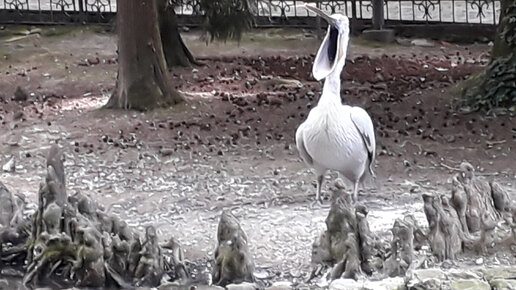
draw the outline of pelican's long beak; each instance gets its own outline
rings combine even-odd
[[[324,19],[331,25],[335,26],[336,22],[331,16],[327,14],[323,11],[314,6],[311,6],[307,4],[305,4],[305,7],[318,15]]]
[[[342,34],[339,30],[336,19],[333,18],[324,12],[313,6],[305,5],[306,8],[314,12],[327,21],[329,25],[327,33],[319,49],[315,58],[312,72],[316,80],[321,80],[327,77],[335,68],[337,64],[345,55],[345,51],[343,51],[341,40]]]

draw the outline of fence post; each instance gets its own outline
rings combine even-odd
[[[373,29],[378,30],[379,30],[383,29],[384,23],[384,0],[373,0],[372,2],[373,14],[372,19],[373,25]]]
[[[383,42],[393,42],[395,38],[395,34],[393,29],[384,29],[384,0],[372,0],[373,11],[372,22],[372,29],[367,30],[363,31],[363,35],[364,39]]]
[[[357,13],[356,0],[352,0],[351,3],[351,31],[352,35],[356,35],[358,30],[358,22]]]
[[[86,23],[87,17],[85,8],[87,3],[84,3],[88,0],[79,0],[78,3],[79,3],[79,7],[78,18],[81,23]]]
[[[321,27],[321,18],[317,16],[316,17],[316,23],[317,31],[316,29],[317,38],[321,40],[324,38],[324,31]],[[319,9],[321,9],[321,1],[316,1],[316,7]]]

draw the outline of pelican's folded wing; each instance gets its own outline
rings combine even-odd
[[[351,113],[351,118],[355,126],[360,133],[368,151],[369,163],[369,170],[372,176],[375,176],[373,168],[374,168],[375,154],[376,146],[375,139],[374,130],[371,118],[365,110],[359,107],[353,107]]]
[[[296,144],[299,154],[306,164],[311,165],[313,164],[313,160],[311,156],[309,155],[307,151],[304,143],[303,132],[303,125],[305,124],[301,124],[297,130],[296,133]]]

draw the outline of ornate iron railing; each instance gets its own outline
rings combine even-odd
[[[394,20],[408,22],[420,21],[427,22],[466,23],[497,24],[500,11],[500,2],[495,0],[385,0],[384,9],[385,20]],[[287,19],[290,17],[305,17],[315,16],[315,14],[307,12],[305,8],[300,5],[305,2],[311,2],[315,3],[322,9],[330,13],[341,13],[359,19],[372,19],[372,2],[366,0],[344,1],[329,1],[309,0],[307,1],[264,1],[259,4],[258,15],[269,17],[279,17]]]
[[[435,23],[480,24],[495,25],[498,21],[500,10],[500,0],[385,0],[384,9],[385,20],[401,24],[408,23]],[[79,22],[108,22],[116,12],[116,0],[0,0],[0,23],[56,23]],[[283,0],[260,0],[255,2],[255,13],[259,19],[258,25],[280,25],[303,26],[315,19],[315,14],[306,10],[301,4],[308,2],[316,3],[318,7],[330,13],[341,13],[353,18],[370,22],[373,14],[371,0],[346,0],[342,1],[328,0],[287,1]],[[177,5],[176,12],[184,24],[200,24],[199,18],[202,13],[199,0],[169,0]]]
[[[116,0],[2,0],[0,3],[0,9],[9,9],[18,10],[19,12],[26,11],[62,11],[105,12],[116,12]]]
[[[81,23],[88,22],[104,23],[109,21],[116,12],[116,0],[0,0],[0,23],[64,23],[77,22]]]
[[[116,0],[0,0],[0,9],[9,10],[15,10],[19,12],[28,11],[39,11],[37,12],[54,11],[93,12],[97,13],[108,12],[116,12]]]

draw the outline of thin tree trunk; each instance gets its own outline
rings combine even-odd
[[[162,42],[158,24],[158,0],[117,0],[118,40],[118,54],[119,66],[116,87],[106,107],[113,108],[147,110],[159,107],[165,107],[173,105],[182,101],[181,97],[173,88],[168,79],[168,73],[162,46]]]
[[[196,61],[194,57],[186,46],[178,30],[177,17],[173,6],[168,4],[168,0],[158,0],[160,3],[158,9],[159,24],[163,48],[168,68],[176,66],[190,66],[191,64],[200,65],[200,63]]]

